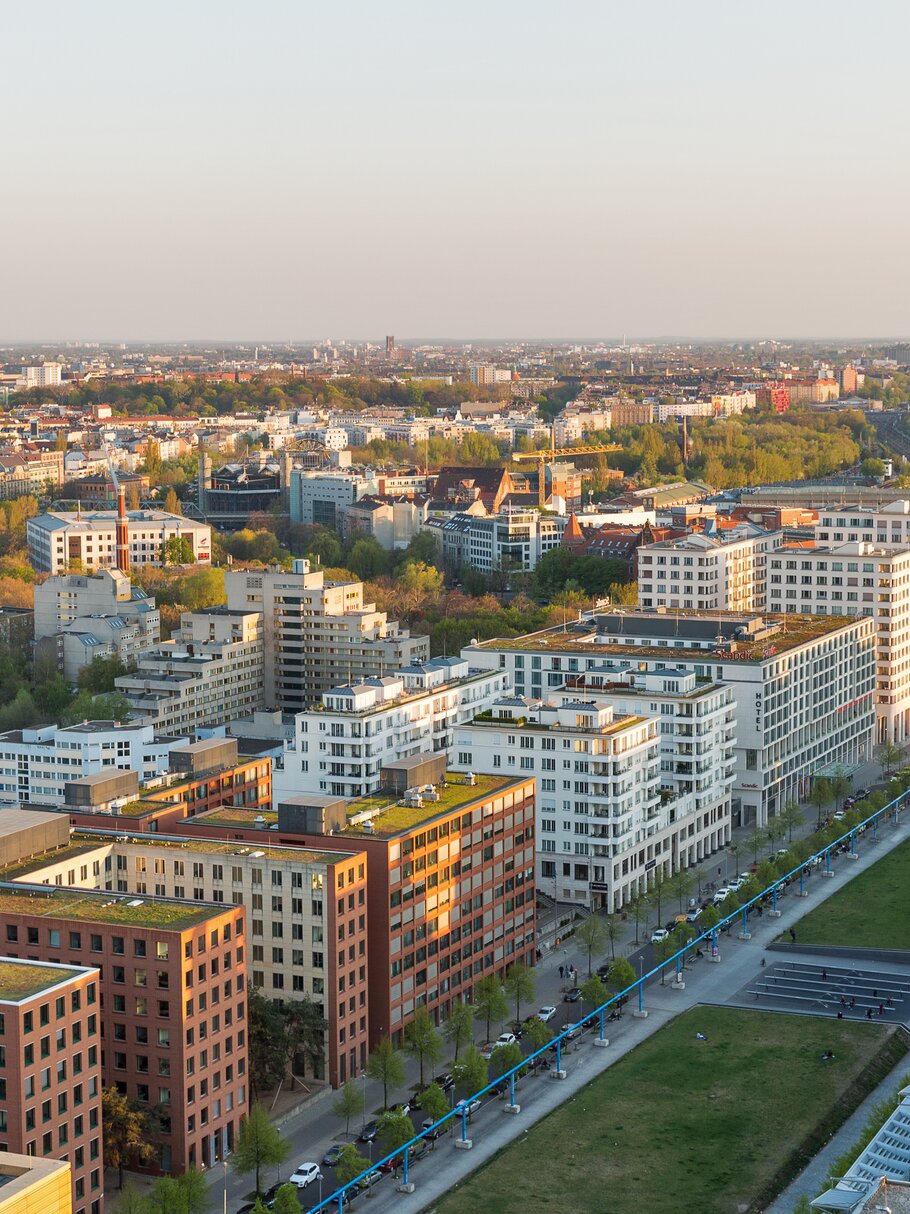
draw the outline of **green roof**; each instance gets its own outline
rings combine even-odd
[[[471,805],[495,793],[525,781],[513,776],[497,776],[477,774],[473,786],[463,782],[465,776],[457,774],[446,779],[459,781],[435,786],[440,798],[436,801],[425,799],[422,806],[405,805],[402,800],[381,792],[349,802],[347,809],[349,821],[344,834],[368,838],[372,835],[387,836],[402,833],[465,806]],[[350,821],[352,817],[370,810],[380,810],[368,820],[373,832],[364,829],[364,823],[355,824]]]
[[[278,823],[278,813],[273,811],[254,808],[249,809],[225,805],[194,816],[193,820],[206,824],[219,824],[232,825],[249,829],[256,829],[263,825],[255,820],[263,818],[267,827]]]
[[[83,922],[95,922],[126,927],[155,928],[178,931],[192,927],[231,908],[228,904],[182,902],[170,899],[140,897],[130,894],[45,887],[5,885],[0,891],[0,913],[16,913]],[[137,906],[129,906],[129,902],[139,902]]]
[[[0,964],[0,1002],[18,1002],[32,997],[49,988],[81,975],[81,971],[70,967],[30,964],[26,962],[13,959],[1,959]]]

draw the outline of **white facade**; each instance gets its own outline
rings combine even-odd
[[[363,598],[363,583],[325,582],[323,570],[311,570],[307,560],[296,560],[292,572],[273,569],[226,573],[225,582],[228,609],[263,613],[264,663],[263,706],[297,712],[318,700],[319,694],[355,677],[382,676],[404,665],[429,658],[429,637],[412,635]]]
[[[376,491],[375,478],[366,478],[353,473],[340,472],[336,473],[317,472],[295,469],[290,474],[289,501],[291,520],[295,523],[323,525],[342,533],[345,512],[348,506],[365,494]]]
[[[842,506],[820,510],[815,536],[819,544],[827,544],[858,541],[879,544],[910,544],[910,499],[898,499],[879,509],[857,506]]]
[[[322,696],[322,705],[296,715],[294,741],[273,773],[275,803],[297,792],[314,792],[343,797],[363,797],[380,789],[380,770],[386,763],[421,753],[452,752],[455,727],[486,711],[507,686],[507,677],[497,672],[471,670],[468,662],[458,658],[438,659],[406,668],[389,677],[333,689]]]
[[[116,511],[67,512],[55,511],[27,520],[26,531],[30,562],[36,570],[54,574],[65,573],[76,561],[80,570],[116,567]],[[211,560],[211,529],[209,525],[158,510],[142,509],[127,512],[129,540],[129,557],[131,566],[160,566],[167,563],[165,545],[170,538],[178,536],[190,540],[194,562],[209,564]]]
[[[875,729],[875,639],[872,619],[762,617],[756,614],[708,613],[655,614],[619,611],[511,641],[499,639],[464,648],[463,655],[474,666],[500,670],[510,676],[516,694],[539,698],[572,677],[595,672],[605,664],[641,673],[674,667],[693,671],[698,677],[732,687],[736,712],[736,770],[733,788],[733,826],[753,822],[762,827],[789,799],[806,795],[812,775],[840,765],[848,769],[871,760]]]
[[[743,391],[723,394],[712,395],[710,403],[715,416],[730,416],[740,414],[746,409],[756,408],[756,394],[752,391]]]
[[[870,617],[874,620],[876,643],[876,705],[878,740],[904,744],[910,737],[910,544],[895,546],[856,542],[825,547],[782,549],[769,559],[769,608],[777,612]]]
[[[151,725],[123,723],[108,721],[93,721],[67,727],[45,726],[0,734],[0,803],[34,802],[45,804],[63,804],[65,783],[107,769],[136,771],[142,784],[168,771],[171,747],[185,745],[187,736],[156,739]]]
[[[53,362],[22,367],[22,374],[26,388],[59,386],[62,381],[62,364]]]
[[[502,570],[533,571],[544,553],[560,546],[567,519],[563,517],[544,516],[535,511],[520,510],[505,514],[482,516],[460,513],[444,519],[430,518],[427,525],[439,537],[445,562],[451,567],[469,566],[486,573]]]
[[[638,547],[638,604],[645,608],[675,608],[688,610],[757,611],[766,607],[766,567],[767,553],[779,547],[783,539],[782,531],[766,531],[747,522],[725,533],[693,533],[683,538],[663,541]]]
[[[719,685],[697,685],[694,672],[679,670],[633,676],[607,667],[596,680],[582,679],[583,686],[555,693],[544,704],[510,697],[493,703],[492,718],[457,728],[452,769],[537,776],[537,876],[539,888],[564,900],[618,911],[634,893],[645,889],[657,866],[667,874],[700,863],[729,841],[734,757],[732,691]]]
[[[173,638],[141,657],[136,671],[115,679],[116,687],[130,703],[134,716],[154,725],[156,732],[191,732],[200,727],[227,723],[263,707],[263,658],[262,617],[258,611],[237,612],[224,608],[212,608],[182,615],[180,629]]]

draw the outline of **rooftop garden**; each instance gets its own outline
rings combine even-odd
[[[56,889],[41,887],[39,892],[24,885],[20,891],[7,888],[0,892],[0,913],[25,914],[67,920],[113,924],[135,927],[181,930],[197,925],[220,911],[210,904],[189,904],[171,900],[138,898],[133,895]],[[129,901],[139,901],[139,906],[128,906]]]
[[[29,998],[57,984],[77,975],[78,971],[69,968],[29,964],[12,960],[1,960],[0,965],[0,1002],[18,1002]]]
[[[373,796],[360,798],[350,803],[347,810],[349,818],[367,811],[381,809],[370,821],[375,834],[390,835],[405,831],[453,810],[483,799],[517,781],[517,776],[476,775],[474,785],[450,782],[435,786],[440,800],[425,799],[422,806],[405,804],[400,800],[392,799],[389,794],[381,792]],[[363,829],[363,824],[352,824],[350,820],[345,833],[368,835]]]

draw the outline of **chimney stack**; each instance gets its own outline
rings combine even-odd
[[[115,533],[116,567],[123,573],[128,575],[130,566],[129,549],[129,527],[126,513],[125,486],[121,484],[118,486],[117,507],[117,515]]]

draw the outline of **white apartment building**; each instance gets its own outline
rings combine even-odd
[[[49,362],[35,365],[26,365],[22,367],[22,377],[25,388],[40,388],[58,386],[62,383],[62,364],[54,362]]]
[[[727,531],[718,532],[712,520],[703,532],[641,546],[638,550],[638,583],[639,605],[644,608],[664,608],[703,611],[764,611],[766,604],[766,556],[783,542],[783,531],[767,531],[749,523],[742,523]]]
[[[263,656],[262,617],[259,611],[233,611],[223,606],[182,615],[180,628],[173,638],[141,657],[135,671],[115,679],[116,687],[129,701],[134,716],[153,725],[156,732],[191,732],[200,727],[225,724],[263,707]]]
[[[712,410],[715,416],[731,416],[740,414],[746,409],[756,408],[756,396],[754,391],[740,391],[728,393],[712,395],[710,401]]]
[[[289,499],[291,521],[295,523],[323,525],[342,533],[346,508],[365,494],[375,492],[377,488],[375,479],[348,472],[337,472],[333,473],[293,469],[290,474]]]
[[[559,516],[544,516],[536,511],[518,510],[504,514],[483,516],[461,513],[445,517],[431,517],[426,524],[439,538],[445,563],[452,568],[470,565],[481,572],[506,571],[533,571],[544,553],[560,546],[567,519]]]
[[[117,516],[115,511],[66,512],[52,511],[26,521],[26,534],[30,562],[37,571],[60,575],[75,566],[81,570],[116,567],[115,533]],[[127,510],[130,566],[160,566],[167,563],[166,543],[172,536],[190,540],[194,562],[209,564],[211,560],[211,527],[207,524],[155,509]]]
[[[407,666],[390,677],[369,679],[353,686],[337,687],[323,694],[321,704],[296,716],[294,740],[273,772],[273,786],[276,803],[297,792],[313,792],[342,797],[363,797],[380,789],[380,770],[388,762],[421,753],[452,752],[455,727],[487,709],[508,685],[507,676],[497,671],[472,670],[469,662],[460,658],[437,658],[420,665]]]
[[[52,576],[35,586],[35,623],[36,656],[45,653],[52,655],[65,678],[72,683],[78,678],[79,670],[95,657],[118,657],[128,666],[160,642],[160,617],[154,600],[138,587],[133,587],[128,576],[115,569],[104,569],[93,575],[73,574]]]
[[[910,544],[910,499],[905,498],[893,501],[877,509],[855,505],[845,505],[820,509],[815,535],[819,544],[831,544],[845,542],[865,542],[877,544]]]
[[[866,618],[764,616],[756,613],[649,613],[617,609],[562,628],[550,629],[513,640],[497,639],[466,647],[462,655],[474,666],[500,670],[509,676],[516,694],[540,698],[572,677],[594,672],[605,663],[641,673],[681,668],[694,671],[697,678],[731,686],[735,704],[736,768],[733,790],[732,825],[765,824],[789,799],[806,795],[813,775],[841,766],[848,770],[870,760],[875,737],[875,637],[873,620]]]
[[[496,700],[489,716],[456,729],[453,769],[526,775],[533,771],[537,780],[537,876],[539,888],[557,898],[611,911],[620,910],[632,894],[645,888],[657,866],[667,874],[700,863],[729,841],[731,825],[731,788],[735,774],[733,691],[720,685],[698,683],[694,671],[672,669],[643,675],[605,666],[596,675],[580,676],[567,691],[555,691],[545,703],[512,697]]]
[[[188,736],[155,738],[151,725],[108,721],[90,721],[76,725],[61,727],[50,725],[0,733],[0,803],[7,805],[32,802],[51,805],[63,805],[65,783],[106,770],[136,770],[141,785],[169,771],[170,749],[186,744]]]
[[[263,619],[264,665],[263,697],[265,706],[295,712],[317,701],[321,693],[355,678],[381,677],[411,663],[429,658],[429,637],[414,636],[363,599],[363,583],[326,582],[322,570],[311,570],[308,560],[296,560],[291,573],[276,569],[230,572],[224,575],[228,609],[240,612],[261,611]]]
[[[698,400],[671,400],[659,400],[654,402],[654,421],[661,423],[681,417],[693,418],[710,417],[714,416],[714,410],[710,401]]]
[[[910,544],[890,545],[852,542],[807,548],[783,548],[769,558],[769,608],[777,612],[843,616],[868,616],[874,621],[876,644],[875,704],[878,740],[904,744],[910,737]]]

